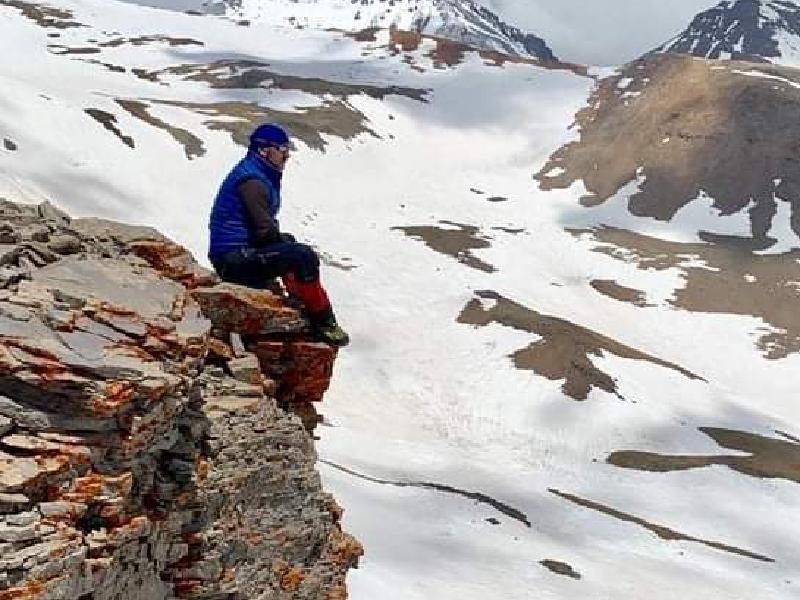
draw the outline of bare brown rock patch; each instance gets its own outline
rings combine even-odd
[[[204,46],[205,44],[201,41],[190,38],[175,37],[164,35],[145,35],[129,38],[117,38],[97,44],[101,47],[117,47],[125,45],[141,46],[149,44],[156,44],[161,43],[169,45],[170,47],[189,46]]]
[[[60,55],[82,55],[97,54],[101,53],[101,49],[94,47],[70,47],[56,44],[52,44],[47,47],[49,52]]]
[[[117,119],[115,115],[104,110],[93,108],[89,108],[84,110],[85,113],[102,125],[105,129],[113,134],[123,143],[130,148],[134,148],[135,144],[132,137],[122,133],[117,124]]]
[[[90,64],[94,64],[99,65],[103,67],[112,72],[122,73],[126,73],[126,68],[122,66],[109,63],[105,62],[95,59],[84,59],[84,61]]]
[[[653,533],[662,540],[675,541],[686,541],[695,542],[718,550],[764,562],[776,562],[772,558],[741,548],[720,542],[700,538],[677,531],[665,526],[649,522],[639,517],[621,511],[603,504],[579,497],[550,487],[549,492],[582,507],[599,512],[620,520],[638,525]]]
[[[115,101],[126,111],[133,116],[152,126],[167,132],[175,141],[183,147],[186,157],[190,160],[204,155],[206,151],[202,140],[187,130],[170,124],[153,115],[148,111],[149,105],[144,102],[134,100],[118,99]]]
[[[451,228],[446,228],[434,226],[402,226],[392,227],[392,230],[398,230],[413,238],[423,241],[429,248],[457,259],[461,263],[473,268],[490,273],[498,270],[494,266],[480,259],[472,254],[472,250],[491,247],[490,240],[479,235],[479,227],[447,221],[440,221],[441,224],[447,225]]]
[[[530,370],[550,380],[564,380],[562,387],[564,394],[576,400],[585,400],[594,387],[621,397],[615,379],[594,365],[590,357],[599,357],[608,352],[625,359],[646,361],[659,366],[674,370],[691,379],[702,380],[699,376],[675,364],[644,353],[603,335],[560,318],[545,315],[510,300],[493,291],[477,291],[478,298],[469,301],[457,319],[458,322],[480,326],[496,323],[540,336],[541,340],[535,342],[511,355],[516,368]],[[480,300],[494,302],[493,306],[486,308]]]
[[[513,235],[517,235],[521,234],[525,232],[525,228],[518,228],[499,226],[494,226],[491,230],[501,231]]]
[[[178,75],[189,81],[206,82],[214,89],[251,89],[262,88],[300,91],[319,96],[329,95],[344,99],[348,96],[363,94],[379,100],[391,95],[398,95],[424,102],[430,90],[398,86],[379,86],[364,84],[339,82],[313,77],[304,77],[279,73],[270,68],[269,64],[256,61],[234,60],[222,60],[206,64],[192,64],[180,65],[153,72],[152,76],[157,79],[163,75]]]
[[[371,27],[356,31],[348,32],[344,32],[344,35],[359,42],[373,42],[377,41],[376,35],[381,29],[377,27]]]
[[[650,452],[632,451],[622,451],[614,452],[606,458],[609,464],[624,468],[655,472],[679,471],[718,465],[725,466],[740,473],[757,478],[778,478],[800,483],[800,444],[796,441],[788,441],[740,431],[709,427],[704,427],[699,430],[712,438],[718,445],[726,449],[747,454],[705,456],[701,455],[664,455]]]
[[[722,216],[749,210],[753,239],[767,245],[775,241],[767,236],[776,210],[775,195],[792,206],[791,228],[800,236],[800,147],[796,142],[800,133],[800,92],[796,70],[749,63],[708,61],[673,55],[657,55],[637,60],[598,84],[587,107],[577,113],[575,125],[580,128],[580,139],[557,150],[536,176],[542,190],[566,188],[581,180],[589,193],[580,202],[590,207],[611,199],[625,185],[640,178],[639,189],[627,199],[630,213],[666,221],[705,191]],[[734,71],[745,71],[759,76],[749,76]]]
[[[539,563],[550,571],[556,574],[566,576],[575,579],[581,579],[581,575],[570,565],[564,562],[551,559],[546,559],[539,562]]]
[[[276,110],[256,104],[241,102],[197,103],[150,99],[150,103],[180,107],[210,117],[203,123],[210,129],[228,132],[236,143],[246,147],[249,143],[249,137],[255,127],[266,121],[280,122],[292,132],[293,136],[300,139],[313,149],[324,151],[327,143],[321,134],[335,136],[345,140],[350,140],[363,133],[379,137],[367,124],[366,116],[342,100],[327,100],[320,106],[299,109],[295,112]]]
[[[669,301],[671,305],[689,311],[754,316],[762,319],[775,329],[759,335],[757,346],[769,359],[779,359],[800,351],[800,314],[797,309],[800,298],[800,249],[780,254],[754,254],[747,245],[736,243],[724,244],[682,243],[667,241],[616,228],[602,227],[591,230],[570,230],[575,236],[588,235],[602,244],[592,249],[622,261],[634,263],[642,270],[654,269],[661,270],[678,267],[684,271],[685,286],[675,291],[675,297]]]
[[[538,67],[557,70],[568,70],[580,75],[587,76],[587,71],[586,67],[557,60],[534,59],[508,55],[501,52],[481,49],[465,43],[412,31],[401,30],[394,27],[389,29],[389,40],[388,49],[391,54],[410,53],[419,50],[423,42],[427,39],[435,43],[434,48],[425,56],[432,60],[435,68],[453,68],[464,62],[467,53],[475,51],[487,66],[502,66],[508,63],[513,64],[525,64]],[[418,67],[413,56],[407,56],[407,61],[410,65]]]
[[[34,22],[41,27],[45,28],[64,29],[79,27],[86,26],[73,20],[73,14],[71,11],[26,1],[22,0],[0,0],[0,6],[4,6],[14,8],[20,11],[23,16]]]
[[[644,307],[648,306],[646,295],[643,291],[623,286],[612,280],[592,280],[590,283],[591,287],[602,294],[613,299],[631,304],[638,307]]]

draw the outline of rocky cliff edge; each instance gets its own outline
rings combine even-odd
[[[321,487],[311,431],[319,419],[313,407],[328,387],[336,351],[307,339],[305,320],[276,293],[225,284],[195,262],[187,251],[154,230],[97,219],[73,219],[46,202],[37,206],[0,201],[0,599],[154,600],[175,598],[234,599],[345,599],[345,574],[363,552],[359,543],[340,528],[341,509]]]

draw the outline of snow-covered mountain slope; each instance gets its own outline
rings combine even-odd
[[[768,62],[790,66],[800,66],[800,6],[796,0],[724,0],[708,10],[698,14],[684,31],[658,48],[653,52],[665,52],[680,53],[715,59],[731,59]]]
[[[374,0],[364,1],[342,0],[219,0],[210,2],[206,0],[187,0],[177,3],[166,0],[129,0],[140,4],[175,8],[206,14],[222,15],[253,23],[282,24],[299,28],[338,29],[346,31],[358,31],[373,28],[395,28],[456,41],[479,48],[529,58],[552,61],[556,59],[544,40],[503,21],[497,15],[474,0]]]
[[[243,152],[242,142],[256,122],[278,120],[292,128],[301,145],[285,174],[281,226],[320,249],[324,281],[353,343],[340,353],[318,433],[322,475],[345,509],[346,528],[364,542],[367,556],[349,581],[354,600],[643,598],[794,599],[800,592],[796,557],[799,407],[793,400],[798,384],[797,303],[800,281],[789,216],[782,203],[769,233],[783,245],[766,253],[698,237],[698,231],[749,232],[749,216],[702,210],[667,223],[681,235],[666,235],[652,218],[630,216],[624,202],[610,203],[614,216],[578,205],[587,190],[583,178],[546,192],[533,179],[557,149],[581,139],[584,131],[569,126],[591,96],[594,81],[568,70],[489,60],[466,50],[458,61],[441,60],[435,39],[404,45],[385,30],[362,38],[313,29],[251,25],[99,0],[53,0],[47,7],[22,0],[0,1],[0,145],[0,196],[35,201],[48,197],[77,216],[102,216],[155,226],[205,257],[208,211],[220,180]],[[593,143],[591,170],[606,169],[605,156]],[[771,79],[790,99],[795,86]],[[747,81],[772,74],[741,74]],[[714,160],[698,151],[693,160]]]
[[[587,190],[580,203],[596,210],[618,212],[612,205],[625,205],[631,215],[648,217],[664,223],[697,222],[697,217],[705,211],[712,215],[702,236],[707,242],[724,238],[773,253],[800,246],[800,193],[796,165],[800,157],[796,143],[800,118],[800,78],[794,69],[740,62],[719,63],[671,55],[655,55],[633,62],[599,83],[587,107],[576,116],[581,136],[558,150],[536,176],[543,189],[567,188],[580,180]]]

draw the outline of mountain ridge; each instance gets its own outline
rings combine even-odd
[[[212,3],[199,0],[192,0],[180,6],[194,14],[219,15],[235,19],[244,24],[282,24],[298,28],[337,29],[356,31],[372,28],[394,28],[457,41],[485,50],[496,51],[515,56],[551,61],[558,59],[543,39],[504,21],[496,13],[472,0],[374,0],[354,2],[346,0],[223,0]],[[170,8],[164,0],[125,0],[133,3],[164,8]]]
[[[761,62],[771,62],[787,66],[800,66],[800,6],[795,2],[788,0],[722,0],[716,6],[697,14],[688,26],[679,34],[652,51],[654,53],[678,53],[713,59],[728,59]]]

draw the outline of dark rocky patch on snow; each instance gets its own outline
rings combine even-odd
[[[631,63],[614,76],[602,80],[590,98],[589,105],[576,114],[576,126],[580,128],[580,139],[559,148],[536,176],[542,190],[567,188],[581,180],[588,193],[580,201],[586,206],[595,206],[615,197],[626,184],[638,182],[638,188],[626,198],[629,211],[634,215],[668,221],[683,207],[707,194],[721,216],[748,211],[753,240],[765,247],[776,241],[769,235],[777,209],[776,198],[792,205],[791,228],[800,237],[800,96],[800,79],[796,70],[764,65],[729,62],[722,64],[674,55],[658,55]]]
[[[34,22],[38,25],[44,28],[65,29],[85,26],[84,24],[74,21],[72,12],[68,10],[53,7],[23,0],[0,0],[0,6],[10,7],[19,10],[23,16]]]
[[[127,71],[125,67],[118,65],[101,61],[96,59],[81,59],[86,63],[99,65],[112,72],[123,73]]]
[[[3,138],[3,147],[8,151],[12,151],[10,152],[16,151],[18,150],[18,146],[14,141],[9,138]]]
[[[255,127],[265,122],[279,122],[292,132],[293,136],[300,139],[313,149],[324,151],[327,144],[322,134],[335,136],[345,140],[350,140],[364,133],[380,138],[377,134],[367,126],[367,119],[365,115],[342,100],[325,100],[321,106],[306,107],[291,111],[276,110],[253,103],[239,102],[197,103],[150,99],[151,104],[157,104],[180,107],[197,113],[209,117],[204,123],[209,129],[228,132],[237,144],[247,147],[249,143],[249,137]]]
[[[360,42],[373,42],[377,41],[376,34],[380,31],[380,27],[371,27],[355,31],[344,32],[345,36]]]
[[[616,228],[603,227],[590,230],[568,230],[577,237],[584,236],[599,243],[592,250],[632,264],[643,270],[680,268],[685,273],[683,287],[675,290],[674,297],[668,302],[677,308],[695,312],[747,315],[763,319],[772,328],[759,335],[757,345],[769,359],[780,359],[800,351],[800,314],[797,309],[800,298],[800,250],[776,254],[756,254],[746,245],[737,243],[726,244],[683,243],[667,241]]]
[[[363,474],[352,469],[320,458],[320,462],[345,473],[373,483],[398,487],[413,487],[437,491],[461,496],[482,504],[487,504],[501,513],[523,524],[528,528],[532,526],[530,520],[523,512],[484,493],[460,489],[446,484],[418,481],[401,481],[378,478]]]
[[[171,137],[183,147],[186,157],[190,160],[204,155],[206,151],[203,141],[188,130],[172,125],[153,115],[148,111],[149,105],[144,102],[133,100],[117,99],[116,102],[126,111],[133,116],[152,126],[167,132]]]
[[[102,125],[105,129],[113,134],[126,145],[131,148],[135,148],[133,137],[123,134],[117,125],[117,120],[116,116],[104,110],[93,108],[89,108],[84,110],[85,113]]]
[[[488,248],[492,245],[488,239],[479,235],[480,229],[475,226],[446,221],[440,221],[441,224],[450,226],[446,228],[434,226],[402,226],[392,227],[392,230],[398,230],[403,232],[408,236],[423,241],[430,249],[455,258],[461,263],[473,268],[489,273],[497,271],[496,267],[480,259],[473,254],[472,250]]]
[[[590,282],[591,287],[600,293],[616,300],[632,304],[638,307],[652,306],[647,303],[647,297],[645,292],[635,289],[623,286],[612,280],[596,280]]]
[[[148,71],[143,68],[135,67],[131,68],[131,72],[138,78],[142,80],[151,82],[156,83],[159,81],[156,72]]]
[[[198,81],[208,83],[213,89],[251,89],[262,88],[300,91],[319,96],[328,95],[344,98],[354,95],[363,94],[379,100],[391,95],[398,95],[424,102],[430,90],[397,86],[377,86],[366,84],[338,82],[324,79],[283,74],[271,69],[269,64],[243,60],[223,60],[205,64],[187,64],[170,67],[153,73],[157,81],[161,75],[178,75],[189,81]]]
[[[649,522],[644,519],[621,511],[603,504],[552,488],[549,488],[549,492],[579,506],[605,514],[616,519],[638,525],[648,530],[661,539],[671,541],[686,541],[699,543],[712,548],[740,556],[764,562],[776,562],[771,558],[767,556],[721,542],[703,539],[680,532],[665,526]]]
[[[162,43],[167,44],[172,47],[187,46],[205,46],[204,42],[190,38],[180,37],[176,37],[160,35],[146,35],[129,38],[117,38],[104,42],[98,44],[99,47],[117,47],[125,45],[141,46],[149,44],[157,44]]]
[[[690,379],[704,380],[697,375],[675,364],[634,349],[608,337],[563,319],[542,314],[506,298],[495,292],[486,290],[476,292],[477,298],[470,300],[457,318],[457,322],[479,326],[495,323],[539,336],[541,339],[510,355],[517,368],[532,371],[553,381],[563,380],[562,392],[575,400],[586,400],[591,390],[595,388],[620,396],[616,379],[593,364],[591,356],[599,357],[607,352],[626,359],[646,361],[658,366],[671,369]]]
[[[581,575],[573,567],[567,563],[551,559],[546,559],[539,562],[539,563],[550,571],[554,573],[576,579],[581,579]]]
[[[710,437],[721,447],[737,453],[707,456],[694,454],[690,455],[664,455],[651,452],[631,451],[622,451],[614,452],[607,457],[607,463],[623,468],[654,472],[668,472],[702,468],[714,465],[725,466],[735,471],[749,476],[761,478],[776,478],[800,483],[800,443],[796,441],[786,441],[751,433],[720,428],[703,427],[699,430]]]
[[[525,232],[525,228],[516,228],[500,226],[495,226],[490,229],[494,230],[499,231],[513,235],[518,235]]]
[[[568,70],[581,75],[587,75],[587,70],[583,66],[562,62],[554,57],[538,58],[525,57],[514,53],[484,48],[477,44],[453,39],[445,35],[441,36],[393,28],[389,32],[389,44],[382,46],[365,47],[362,56],[370,56],[374,54],[388,52],[393,56],[403,54],[403,61],[416,71],[422,72],[426,70],[419,62],[419,51],[425,42],[432,44],[432,48],[423,56],[432,61],[434,69],[454,68],[463,63],[469,53],[475,53],[483,60],[485,65],[499,67],[508,64],[525,64],[547,69]]]
[[[62,55],[81,55],[98,54],[102,52],[101,49],[94,47],[72,47],[56,44],[51,44],[47,46],[48,51],[53,54]]]

